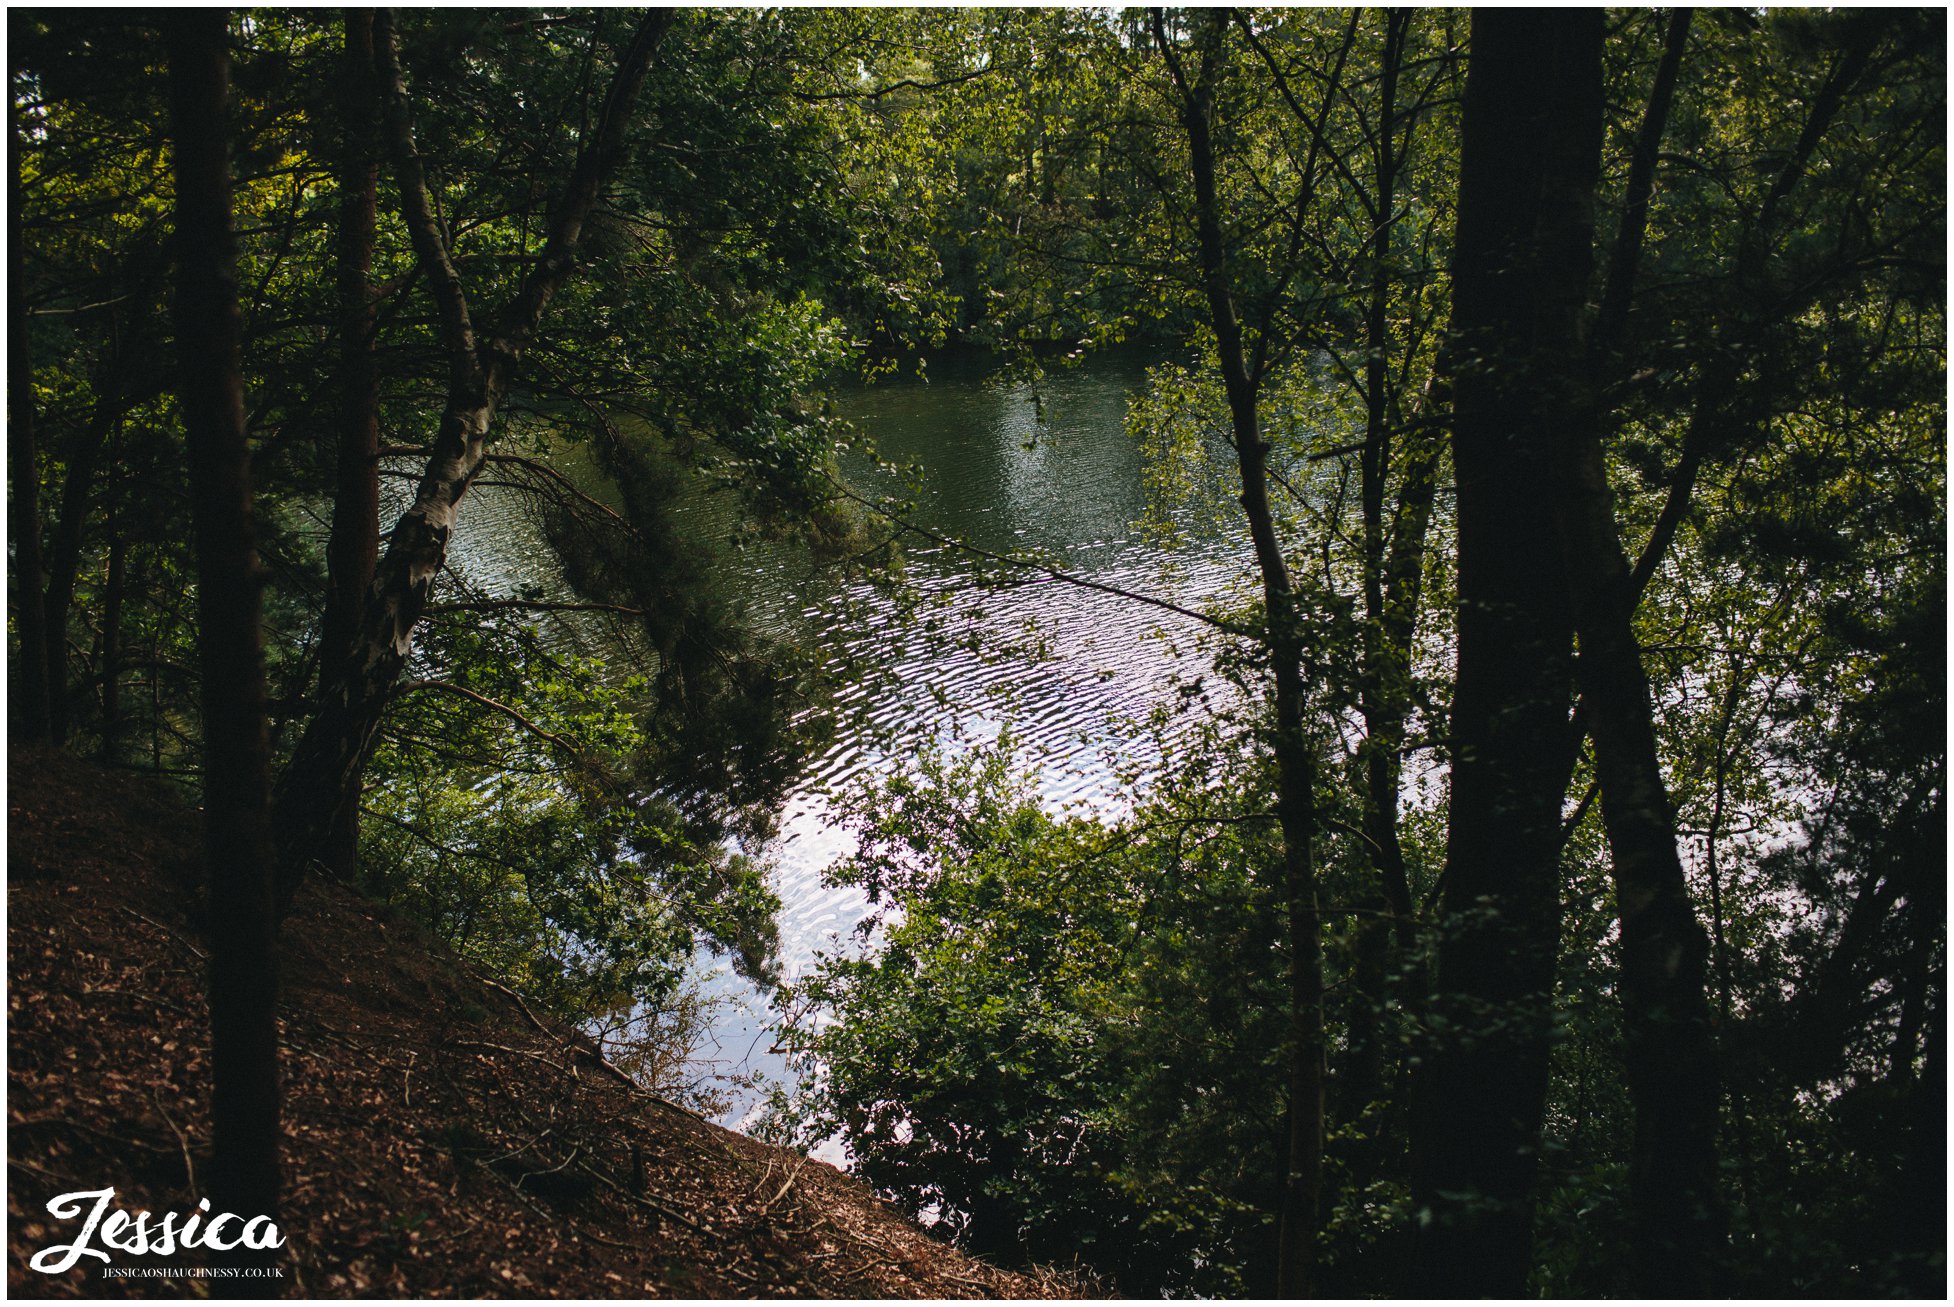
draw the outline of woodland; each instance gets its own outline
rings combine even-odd
[[[1945,13],[1923,10],[937,9],[146,11],[10,9],[9,736],[178,786],[204,820],[216,1208],[275,1214],[281,1193],[280,922],[307,882],[338,883],[401,914],[663,1094],[687,1094],[694,957],[713,953],[808,1017],[774,1032],[796,1069],[756,1131],[802,1148],[840,1144],[853,1172],[940,1237],[1001,1268],[1066,1267],[1117,1296],[1943,1296],[1945,1292]],[[875,453],[831,398],[959,350],[1032,385],[1116,348],[1149,362],[1126,416],[1162,531],[1198,500],[1253,581],[1191,611],[1135,584],[1118,596],[1193,623],[1179,726],[1113,811],[1052,811],[1007,742],[922,753],[846,797],[853,849],[827,873],[877,906],[873,930],[799,975],[782,970],[769,848],[787,795],[872,667],[826,656],[811,635],[755,621],[724,578],[759,559],[893,594],[924,622],[907,556],[962,543],[913,522],[895,470],[871,486],[843,466]],[[486,486],[526,503],[562,590],[475,585],[458,539]],[[988,551],[961,604],[1023,580],[1085,585],[1047,557]]]

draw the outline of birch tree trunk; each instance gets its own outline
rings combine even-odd
[[[413,638],[442,565],[461,504],[484,462],[490,428],[516,368],[555,296],[574,271],[577,248],[602,184],[615,167],[641,86],[672,17],[672,10],[648,10],[625,53],[565,191],[554,206],[547,242],[535,268],[490,335],[478,338],[466,291],[430,197],[416,145],[409,95],[398,59],[392,13],[383,9],[376,15],[374,39],[385,135],[406,221],[419,263],[436,299],[450,367],[447,399],[414,500],[399,519],[366,593],[350,645],[323,676],[320,703],[278,785],[277,803],[281,841],[279,896],[284,908],[309,870],[319,864],[341,810],[358,800],[360,780],[389,697],[412,649]]]

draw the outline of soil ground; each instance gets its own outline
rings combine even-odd
[[[1071,1297],[1069,1282],[1003,1272],[946,1247],[834,1167],[724,1130],[646,1092],[599,1058],[589,1040],[468,969],[411,925],[336,886],[306,887],[282,933],[281,1024],[285,1118],[282,1278],[263,1286],[291,1297]],[[52,1220],[46,1205],[56,1194],[114,1186],[118,1207],[155,1213],[194,1211],[208,1154],[209,1057],[197,815],[164,786],[44,751],[12,751],[9,779],[9,1284],[12,1296],[194,1296],[211,1287],[206,1280],[105,1278],[99,1261],[50,1277],[28,1267],[36,1251],[74,1239],[79,1222]],[[190,1255],[141,1258],[116,1253],[117,1266],[195,1266]]]

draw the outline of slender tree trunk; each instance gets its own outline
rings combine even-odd
[[[121,610],[124,597],[127,545],[120,532],[111,536],[106,569],[102,637],[101,675],[102,679],[102,709],[100,753],[103,762],[114,766],[117,760],[117,746],[120,729],[120,662],[122,655],[120,640]]]
[[[241,1215],[275,1215],[279,1188],[279,1093],[277,1059],[275,924],[269,794],[269,749],[259,615],[261,574],[255,550],[239,350],[239,324],[228,154],[228,30],[225,10],[198,10],[175,15],[167,24],[176,199],[175,230],[179,271],[175,311],[180,400],[186,425],[198,576],[199,643],[204,709],[205,838],[209,896],[214,1160],[210,1179],[212,1208]]]
[[[1367,763],[1367,781],[1379,814],[1373,850],[1401,947],[1408,952],[1415,946],[1415,912],[1396,816],[1396,802],[1401,780],[1406,721],[1411,711],[1411,672],[1414,641],[1422,607],[1426,555],[1444,445],[1436,433],[1428,433],[1409,451],[1399,492],[1390,548],[1386,561],[1378,671],[1380,712],[1374,726],[1379,744]],[[1427,415],[1444,403],[1434,385],[1420,409]]]
[[[18,128],[10,130],[10,234],[8,450],[11,497],[9,520],[13,532],[15,620],[20,642],[15,671],[9,730],[11,738],[31,741],[48,739],[51,731],[50,671],[57,645],[45,612],[38,453],[32,365],[27,327]]]
[[[576,252],[602,182],[616,165],[640,87],[673,13],[649,10],[621,61],[594,130],[552,215],[550,231],[535,268],[492,332],[478,340],[468,297],[426,185],[390,11],[378,11],[374,28],[376,66],[385,130],[410,236],[437,303],[450,371],[447,401],[415,499],[394,527],[345,653],[323,669],[320,703],[278,785],[281,909],[288,904],[306,873],[324,860],[344,808],[357,804],[361,774],[377,738],[379,724],[445,558],[459,508],[485,459],[489,430],[513,374],[552,301],[574,270]]]
[[[1723,1216],[1716,1188],[1717,1075],[1706,983],[1709,942],[1698,920],[1676,846],[1674,815],[1661,774],[1649,687],[1631,622],[1630,568],[1620,546],[1598,433],[1591,423],[1569,441],[1560,516],[1580,645],[1577,673],[1588,716],[1621,925],[1621,991],[1627,1030],[1625,1058],[1636,1123],[1630,1165],[1641,1292],[1700,1296],[1710,1291],[1710,1261],[1722,1238]]]
[[[1422,1227],[1412,1291],[1425,1296],[1522,1296],[1530,1269],[1534,1191],[1546,1092],[1559,915],[1559,847],[1572,630],[1553,510],[1554,454],[1567,427],[1582,415],[1581,314],[1591,263],[1602,115],[1600,11],[1475,11],[1462,136],[1450,367],[1458,505],[1458,629],[1450,822],[1434,1014],[1442,1020],[1427,1051],[1414,1117],[1414,1197]]]
[[[336,275],[341,349],[336,491],[327,553],[329,589],[322,626],[322,669],[342,665],[352,652],[359,612],[376,573],[379,554],[379,426],[375,307],[370,284],[375,245],[379,166],[375,146],[377,128],[372,10],[346,10],[338,149],[340,201]],[[356,799],[337,808],[320,858],[328,875],[346,881],[356,872],[360,810]],[[362,781],[357,771],[351,782],[355,796]]]
[[[59,513],[53,528],[45,602],[50,639],[49,666],[50,730],[55,743],[65,742],[71,723],[66,636],[99,465],[124,402],[114,375],[119,361],[113,354],[104,388],[85,429],[75,437],[62,490]]]
[[[1156,36],[1182,94],[1182,119],[1188,135],[1202,278],[1230,410],[1243,507],[1263,585],[1276,721],[1272,746],[1278,773],[1277,811],[1284,844],[1284,892],[1287,908],[1290,960],[1291,1067],[1278,1243],[1277,1296],[1312,1297],[1321,1196],[1325,1089],[1320,921],[1313,864],[1315,762],[1307,727],[1308,703],[1293,582],[1277,536],[1268,494],[1267,443],[1259,425],[1256,378],[1250,375],[1228,274],[1212,133],[1215,89],[1228,17],[1220,11],[1198,14],[1201,65],[1190,79],[1157,19]]]
[[[1399,829],[1397,808],[1402,779],[1402,758],[1411,703],[1411,658],[1422,599],[1425,553],[1443,448],[1434,433],[1412,448],[1405,463],[1390,547],[1383,567],[1384,583],[1378,632],[1361,694],[1366,731],[1363,784],[1363,827],[1367,854],[1378,877],[1378,892],[1366,897],[1366,906],[1380,914],[1359,923],[1357,1001],[1349,1038],[1354,1062],[1346,1100],[1360,1108],[1382,1093],[1391,999],[1386,982],[1393,934],[1401,957],[1413,957],[1417,944],[1417,919]],[[1422,993],[1423,983],[1413,982],[1413,991]]]
[[[1675,820],[1658,757],[1652,696],[1632,623],[1637,600],[1680,521],[1715,425],[1736,387],[1739,359],[1726,345],[1706,361],[1676,483],[1639,565],[1629,566],[1614,518],[1604,447],[1612,416],[1603,411],[1571,430],[1564,456],[1561,527],[1580,645],[1577,671],[1595,756],[1620,921],[1626,1069],[1636,1119],[1631,1154],[1631,1206],[1641,1292],[1695,1296],[1716,1292],[1727,1226],[1717,1182],[1719,1079],[1707,976],[1710,943],[1695,910],[1677,848]],[[1658,149],[1689,27],[1686,10],[1672,18],[1632,168],[1627,203],[1595,335],[1597,366],[1608,370],[1627,314]],[[1740,242],[1734,281],[1740,298],[1755,279],[1768,248],[1770,219],[1797,182],[1868,58],[1877,24],[1869,20],[1813,99],[1804,129],[1767,195],[1756,223]]]
[[[1393,218],[1399,162],[1395,146],[1397,85],[1411,11],[1386,11],[1373,165],[1376,181],[1372,205],[1378,216],[1370,250],[1371,274],[1366,315],[1364,388],[1366,423],[1361,465],[1362,551],[1365,647],[1359,694],[1366,729],[1363,753],[1362,824],[1366,852],[1379,877],[1376,887],[1363,895],[1356,931],[1356,980],[1347,1036],[1350,1052],[1340,1096],[1350,1112],[1360,1111],[1381,1093],[1389,947],[1393,925],[1408,944],[1412,923],[1408,879],[1397,827],[1401,769],[1399,753],[1408,701],[1409,651],[1396,648],[1397,624],[1387,622],[1387,570],[1384,508],[1392,461],[1389,315]]]
[[[1643,246],[1657,162],[1675,86],[1686,47],[1693,10],[1679,7],[1671,12],[1665,31],[1663,51],[1635,143],[1622,214],[1608,264],[1601,301],[1590,346],[1599,356],[1614,348],[1627,321],[1637,268]]]

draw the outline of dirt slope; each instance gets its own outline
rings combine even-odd
[[[286,926],[282,1024],[286,1118],[285,1276],[273,1289],[294,1296],[1050,1297],[1069,1294],[1064,1284],[1001,1272],[939,1244],[834,1168],[723,1130],[645,1094],[596,1058],[590,1044],[475,976],[410,928],[337,888],[309,887]],[[189,1296],[208,1286],[183,1279],[104,1279],[96,1262],[53,1278],[28,1268],[35,1251],[74,1239],[79,1223],[52,1221],[45,1206],[55,1194],[114,1185],[123,1208],[188,1213],[198,1201],[194,1176],[207,1162],[208,1041],[197,892],[197,818],[161,787],[55,754],[14,751],[9,774],[9,1285],[14,1296],[91,1294]],[[189,1256],[142,1259],[117,1254],[117,1265],[193,1266]]]

